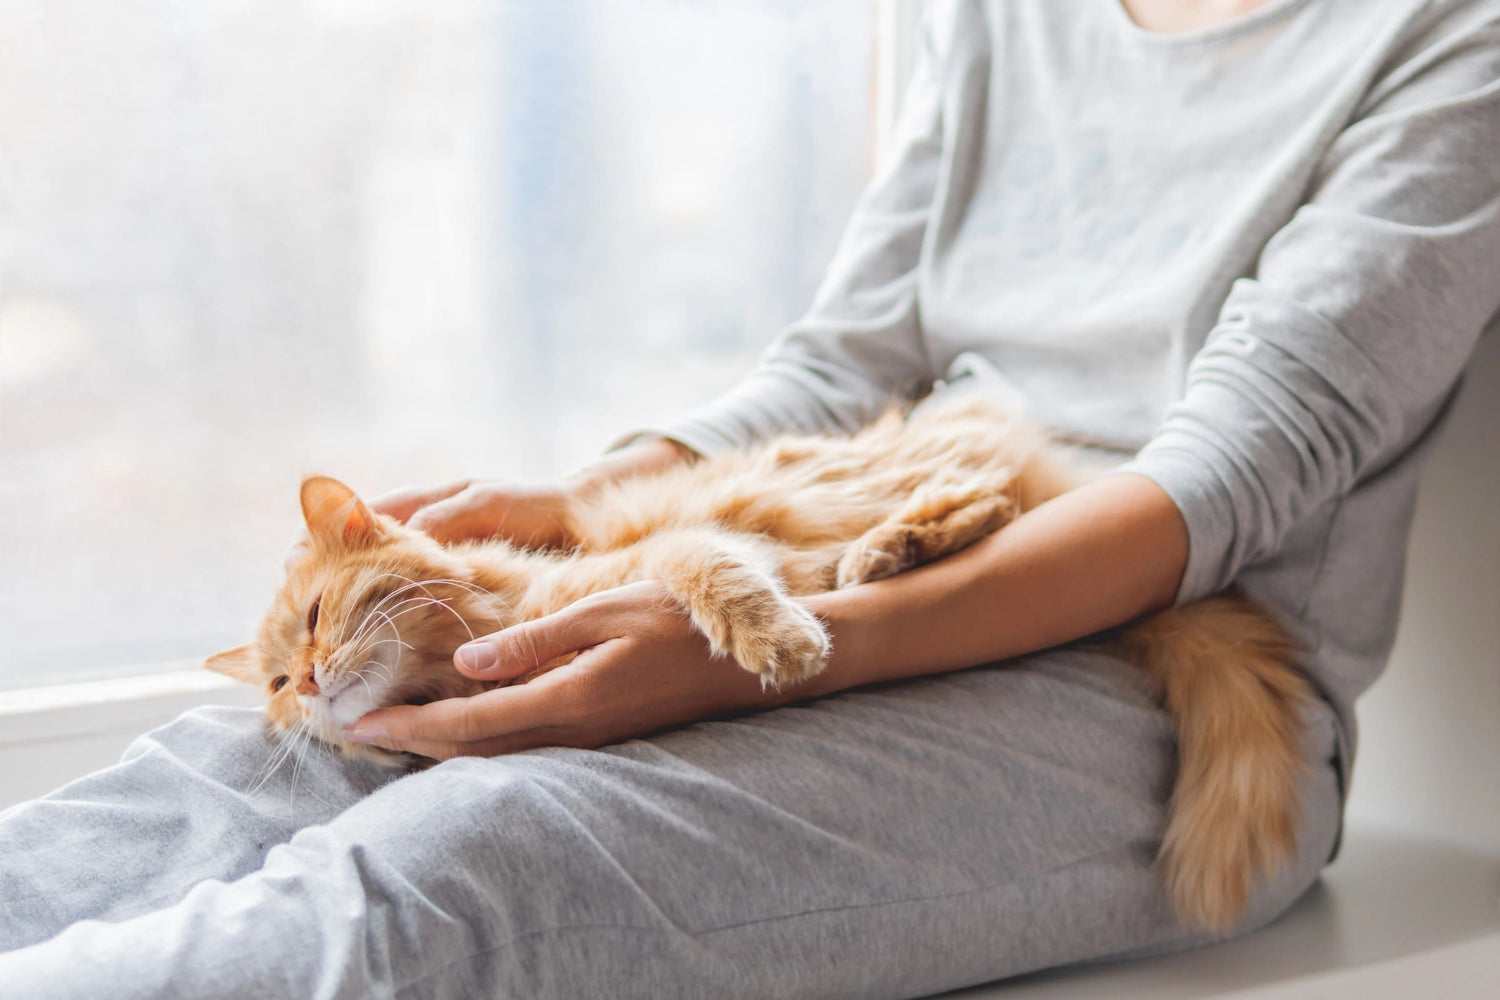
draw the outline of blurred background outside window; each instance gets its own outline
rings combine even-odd
[[[279,581],[281,554],[296,528],[299,476],[324,471],[367,493],[473,475],[536,479],[571,471],[627,429],[682,412],[732,385],[776,332],[806,307],[871,165],[875,134],[875,5],[862,0],[619,0],[613,3],[534,0],[135,0],[0,0],[0,688],[179,666],[246,638]]]

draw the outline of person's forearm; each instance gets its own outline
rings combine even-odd
[[[827,622],[833,635],[833,649],[826,672],[785,693],[793,698],[824,694],[859,685],[954,670],[1012,657],[1080,638],[1171,604],[1189,549],[1186,529],[1176,505],[1155,483],[1141,476],[1115,475],[1091,483],[1032,510],[992,536],[948,558],[883,581],[807,598],[804,603]]]

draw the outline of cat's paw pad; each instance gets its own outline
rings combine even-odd
[[[914,563],[904,539],[899,534],[891,534],[882,539],[874,539],[868,536],[854,543],[843,555],[837,569],[837,585],[840,589],[893,576],[911,567]]]
[[[798,682],[824,670],[831,644],[823,625],[816,617],[798,605],[788,604],[776,619],[738,643],[736,658],[744,668],[760,676],[763,687],[777,687]]]

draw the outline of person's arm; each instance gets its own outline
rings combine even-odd
[[[948,671],[1008,657],[1072,640],[1169,604],[1186,560],[1187,536],[1178,509],[1160,488],[1138,476],[1111,476],[1050,501],[1019,518],[1002,531],[945,560],[878,582],[804,599],[827,622],[834,640],[827,668],[807,682],[780,690],[763,690],[758,679],[730,660],[711,658],[704,641],[659,583],[645,581],[595,595],[548,616],[487,636],[458,650],[454,662],[468,676],[493,680],[516,678],[552,657],[583,650],[574,661],[530,681],[470,697],[380,710],[361,719],[348,738],[440,758],[495,754],[546,745],[593,747],[727,712],[766,708],[866,684]]]
[[[636,474],[657,471],[699,457],[691,449],[675,441],[658,437],[642,437],[603,455],[593,463],[560,482],[524,485],[502,480],[465,481],[429,491],[397,491],[371,503],[372,510],[390,514],[444,543],[500,535],[521,545],[566,547],[574,541],[569,535],[567,512],[575,499],[589,497],[603,485]],[[411,506],[413,494],[418,502]]]
[[[566,547],[571,543],[566,514],[575,499],[588,497],[605,484],[639,473],[656,471],[700,457],[687,446],[669,439],[646,435],[612,451],[559,483],[523,484],[500,480],[460,480],[432,487],[408,487],[385,493],[368,503],[372,510],[392,517],[444,543],[501,536],[520,545]],[[294,541],[283,558],[287,568],[302,560],[310,548],[305,534]]]
[[[827,670],[793,695],[798,697],[995,662],[1075,640],[1171,605],[1187,560],[1188,538],[1183,518],[1173,500],[1149,479],[1119,474],[1088,484],[1035,508],[995,534],[941,561],[879,582],[808,598],[805,603],[829,624],[835,639]]]
[[[1375,81],[1354,121],[1336,138],[1309,183],[1307,200],[1263,249],[1253,275],[1236,282],[1206,343],[1190,365],[1185,393],[1136,459],[1123,469],[1152,478],[1172,496],[1186,517],[1192,546],[1178,600],[1187,602],[1227,588],[1243,569],[1280,551],[1289,534],[1407,452],[1441,413],[1484,327],[1500,311],[1500,13],[1495,4],[1433,4]]]

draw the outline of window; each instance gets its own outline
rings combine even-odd
[[[325,471],[366,492],[466,475],[548,476],[583,463],[622,430],[682,411],[732,384],[772,335],[806,305],[872,163],[877,8],[864,2],[455,0],[418,4],[379,0],[157,0],[118,4],[39,0],[0,7],[0,640],[0,688],[186,664],[245,639],[280,578],[280,555],[297,525],[296,486],[302,473]]]

